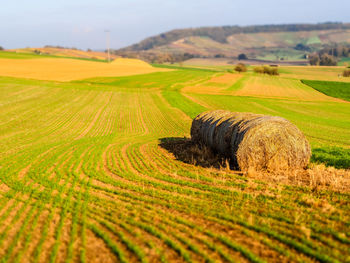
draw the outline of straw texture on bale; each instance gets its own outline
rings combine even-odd
[[[213,150],[231,159],[234,166],[244,171],[252,168],[256,170],[271,170],[292,169],[305,168],[309,162],[311,154],[310,145],[300,130],[293,124],[283,118],[249,113],[232,112],[221,110],[206,112],[200,114],[193,120],[191,130],[191,135],[193,142],[202,143],[208,146]]]

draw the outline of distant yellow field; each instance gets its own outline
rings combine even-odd
[[[266,76],[251,76],[245,83],[238,91],[234,92],[234,95],[243,96],[253,96],[269,98],[284,98],[300,100],[309,101],[338,101],[339,99],[334,98],[330,97],[311,88],[301,83],[300,80],[287,78]]]
[[[44,80],[69,81],[102,76],[101,77],[125,76],[132,75],[143,74],[161,71],[167,71],[168,69],[155,68],[145,62],[135,59],[117,59],[111,63],[105,63],[72,59],[42,58],[44,59],[0,59],[0,76],[6,76]]]
[[[214,94],[228,94],[227,89],[232,85],[238,81],[243,75],[241,74],[235,74],[227,73],[229,74],[219,75],[215,75],[207,81],[203,83],[199,83],[192,85],[187,86],[182,89],[183,92],[188,93]]]
[[[343,71],[344,71],[345,67],[341,66],[333,66],[329,67],[325,66],[288,66],[284,67],[281,67],[282,71],[280,75],[282,76],[280,77],[285,77],[299,79],[321,80],[328,81],[333,81],[350,82],[350,78],[345,78],[341,76]]]
[[[264,75],[257,75],[249,73],[241,74],[235,73],[233,74],[229,73],[221,75],[215,75],[210,79],[206,81],[186,86],[182,89],[183,94],[190,93],[219,95],[240,96],[260,97],[267,98],[282,98],[294,100],[307,101],[343,101],[339,99],[328,96],[308,86],[301,83],[300,79],[292,78],[287,73],[277,77],[273,77]],[[320,76],[322,73],[322,69],[318,68]],[[331,76],[330,72],[328,77]],[[333,75],[337,76],[334,72]]]
[[[138,59],[124,58],[118,58],[111,62],[111,64],[115,65],[124,66],[141,67],[150,68],[154,68],[151,65],[143,61]]]

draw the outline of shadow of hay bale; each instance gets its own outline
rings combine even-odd
[[[207,168],[213,167],[218,169],[227,168],[233,169],[234,168],[227,158],[214,152],[206,145],[193,142],[190,138],[172,137],[162,138],[160,140],[159,146],[173,154],[176,159],[183,162],[188,164],[197,165],[202,167]]]

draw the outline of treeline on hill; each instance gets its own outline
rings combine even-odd
[[[135,58],[140,59],[146,61],[150,63],[175,63],[182,62],[194,58],[228,58],[233,59],[244,60],[248,59],[247,55],[241,54],[238,56],[232,56],[228,57],[223,54],[216,54],[213,56],[207,56],[196,54],[186,52],[184,53],[170,53],[166,52],[164,53],[160,52],[140,51],[130,51],[116,50],[112,50],[111,53],[115,55],[127,58]]]
[[[349,57],[350,55],[350,46],[344,45],[336,45],[338,46],[330,47],[326,47],[315,53],[309,55],[309,61],[311,65],[332,66],[336,66],[338,62],[338,59],[344,57]]]
[[[161,63],[159,64],[166,63],[173,63],[180,62],[193,58],[202,58],[203,56],[187,53],[161,53],[147,52],[143,52],[129,51],[125,52],[117,50],[112,50],[112,54],[123,57],[130,58],[135,58],[140,59],[146,61],[150,63]]]
[[[338,58],[343,57],[349,57],[350,53],[350,45],[338,45],[334,47],[326,47],[319,51],[318,53],[321,54],[326,54],[331,55]]]
[[[237,26],[208,27],[195,28],[185,29],[180,29],[174,30],[155,36],[146,39],[137,44],[132,45],[120,50],[127,51],[137,51],[148,50],[153,48],[159,46],[165,45],[177,40],[187,37],[194,36],[204,36],[209,37],[214,40],[221,43],[227,43],[227,37],[234,34],[243,33],[277,32],[290,32],[305,31],[320,30],[343,29],[350,29],[350,24],[336,23],[322,23],[318,24],[297,24],[275,25],[267,25],[247,26],[243,27]]]
[[[49,48],[64,49],[68,49],[77,50],[81,50],[75,47],[65,47],[57,45],[45,45],[44,48]]]

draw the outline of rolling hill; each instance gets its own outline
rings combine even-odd
[[[326,23],[324,24],[313,24],[272,25],[239,27],[235,26],[211,27],[196,28],[175,30],[152,37],[146,39],[134,45],[115,51],[115,54],[127,56],[137,56],[152,61],[156,55],[164,57],[164,54],[170,54],[178,56],[182,54],[184,59],[193,57],[216,58],[224,57],[231,58],[236,58],[239,54],[244,53],[249,57],[247,58],[266,60],[292,60],[294,61],[305,60],[305,55],[311,52],[317,51],[324,47],[339,44],[350,44],[350,24],[334,23]]]

